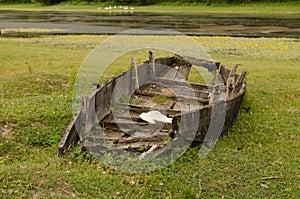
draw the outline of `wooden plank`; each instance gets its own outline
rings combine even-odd
[[[238,77],[235,84],[235,88],[234,93],[238,93],[242,87],[243,83],[244,85],[244,80],[246,76],[246,71],[242,71],[240,75]]]
[[[130,145],[125,145],[119,146],[110,144],[109,146],[109,144],[105,145],[99,144],[93,144],[89,145],[86,145],[85,148],[87,148],[90,152],[97,153],[97,154],[100,153],[111,152],[119,150],[125,150],[129,149]]]
[[[115,83],[115,79],[110,79],[106,84],[101,86],[99,90],[98,88],[96,95],[95,93],[95,106],[97,117],[98,120],[102,120],[104,116],[105,116],[109,113],[110,109],[110,100]]]
[[[226,86],[227,82],[228,78],[229,78],[230,70],[226,68],[222,65],[221,66],[219,72],[219,73],[221,76],[223,80],[223,82]]]
[[[146,142],[159,142],[163,140],[168,137],[169,137],[169,134],[157,132],[153,133],[152,135],[150,134],[146,135],[149,137],[135,137],[134,135],[129,137],[123,137],[119,139],[118,140],[117,142],[118,144],[139,142],[139,141]]]
[[[169,109],[171,108],[174,102],[175,101],[170,98],[168,98],[161,102],[158,102],[154,100],[156,99],[150,96],[144,95],[142,95],[134,94],[132,98],[133,100],[130,101],[130,104],[134,104],[145,107],[156,107],[158,106],[162,108]]]
[[[106,134],[106,138],[110,140],[118,140],[124,136],[126,134],[123,132],[119,132],[114,131],[110,132]]]
[[[197,108],[202,107],[206,105],[207,104],[209,103],[202,104],[196,103],[192,103],[185,101],[179,101],[175,103],[173,107],[174,110],[185,111],[183,112],[188,111],[190,111],[195,109],[199,109]],[[174,115],[169,115],[169,117],[171,117]]]
[[[119,145],[115,144],[110,146],[108,144],[107,146],[103,145],[89,145],[85,147],[89,150],[89,151],[97,153],[102,152],[112,152],[120,150],[137,150],[143,148],[148,148],[154,145],[158,145],[159,147],[159,143],[153,142],[134,142],[136,143],[126,144]]]
[[[159,84],[168,85],[184,86],[189,87],[190,85],[191,84],[187,81],[184,81],[172,80],[164,78],[152,77],[151,80],[152,80],[151,82]]]
[[[196,90],[203,92],[203,91],[207,91],[213,87],[213,85],[202,84],[194,83],[190,83],[191,87]]]
[[[95,99],[95,95],[93,95],[91,96],[86,98],[86,121],[85,126],[86,124],[86,130],[91,129],[94,125],[96,121],[96,112]]]
[[[181,56],[184,60],[192,64],[192,65],[204,67],[204,68],[208,69],[208,71],[212,72],[218,70],[220,65],[220,62],[212,60],[206,59],[200,59],[187,56]],[[176,55],[179,56],[181,55]]]
[[[178,67],[178,72],[182,75],[178,76],[178,74],[176,80],[181,80],[181,76],[182,77],[186,80],[187,80],[191,70],[192,66],[193,65],[189,62],[188,62],[180,56],[176,55],[174,56],[175,60],[175,64],[174,62],[175,68]]]
[[[179,85],[178,86],[177,81],[169,81],[171,82],[161,84],[153,82],[151,86],[147,85],[142,87],[141,88],[140,90],[144,91],[153,92],[157,92],[161,93],[163,89],[166,89],[175,94],[178,93],[181,95],[196,96],[194,97],[204,98],[208,98],[209,93],[209,89],[212,89],[213,87],[214,86],[202,85],[204,84],[188,83],[183,85]]]
[[[169,114],[176,114],[182,112],[180,111],[171,109],[167,109],[156,107],[147,107],[136,105],[125,103],[120,103],[120,105],[127,107],[129,107],[130,112],[131,110],[139,113],[148,112],[151,110],[156,110],[168,115]]]
[[[175,58],[173,55],[172,57],[168,57],[158,58],[155,59],[155,63],[169,66],[173,64],[175,62]]]
[[[225,89],[223,85],[224,84],[216,84],[214,87],[214,88],[211,94],[210,101],[209,103],[211,104],[215,104],[221,102],[219,101],[225,100],[226,92],[225,94]]]
[[[237,76],[236,74],[237,66],[240,64],[235,63],[233,66],[233,67],[230,72],[226,85],[227,98],[231,98],[232,96],[232,94],[235,89],[235,84]]]
[[[186,95],[189,93],[194,93],[196,97],[196,95],[200,96],[202,91],[208,94],[208,90],[213,88],[213,86],[212,85],[208,85],[193,83],[191,83],[187,81],[181,81],[165,79],[154,78],[153,80],[152,78],[152,82],[155,83],[157,82],[158,83],[156,84],[163,85],[169,89],[171,89],[176,93],[178,92],[183,94]],[[176,90],[177,92],[175,92]],[[188,94],[190,95],[192,94]]]
[[[81,114],[79,110],[74,116],[72,120],[69,124],[63,136],[62,137],[58,146],[58,156],[62,156],[66,150],[70,148],[72,145],[76,146],[80,139],[76,126],[76,123],[80,123]]]
[[[164,68],[164,69],[160,74],[156,73],[156,77],[161,78],[173,80],[178,80],[182,81],[187,79],[183,78],[179,79],[176,78],[178,74],[179,70],[179,67],[174,67],[174,68],[169,66],[161,65],[156,64],[156,68],[158,68],[160,66],[161,66],[160,68]]]
[[[236,75],[236,71],[239,64],[238,63],[234,63],[229,75],[229,77],[235,77]]]
[[[219,72],[215,74],[214,73],[213,81],[213,85],[220,84],[224,84],[223,78],[222,77],[220,73]]]
[[[131,57],[131,64],[133,72],[132,78],[135,85],[135,89],[138,90],[139,88],[139,83],[138,72],[135,58],[133,57]]]
[[[155,73],[152,77],[156,76],[157,77],[161,76],[162,77],[167,78],[167,76],[172,76],[172,80],[174,78],[180,80],[186,80],[189,74],[192,65],[181,57],[174,55],[176,56],[159,58],[154,59],[155,67]],[[174,71],[179,71],[171,75],[169,74],[172,67]],[[179,73],[182,75],[183,79],[182,78],[178,78],[176,77],[180,77],[176,75]],[[150,64],[151,66],[151,62],[150,60],[145,62],[146,64]],[[166,67],[158,67],[159,65],[164,66],[168,66]]]
[[[150,78],[154,78],[156,75],[155,66],[154,53],[153,51],[149,51],[149,59],[150,73]]]
[[[144,159],[152,152],[159,148],[159,147],[160,146],[155,144],[151,146],[150,149],[144,152],[138,156],[138,159]]]
[[[138,90],[140,91],[136,91],[135,94],[140,95],[153,97],[158,96],[165,96],[173,100],[191,100],[200,102],[204,102],[204,103],[209,101],[209,99],[207,99],[196,97],[191,96],[175,95],[170,95],[162,93],[154,92],[150,92],[144,91]]]
[[[126,113],[122,114],[123,113],[114,113],[114,115],[110,114],[109,114],[107,118],[106,118],[101,121],[113,121],[114,119],[119,120],[119,119],[130,120],[137,122],[139,120],[140,120],[139,114],[129,113],[129,115],[127,111]]]
[[[130,144],[129,148],[127,149],[138,149],[143,147],[147,147],[151,146],[151,142],[147,142],[147,141],[144,142],[140,141],[142,142],[137,142]]]
[[[147,122],[137,122],[139,123],[131,122],[124,123],[120,122],[116,122],[112,121],[111,122],[107,121],[109,122],[101,122],[100,125],[102,128],[109,129],[118,129],[123,128],[121,129],[129,131],[134,130],[135,125],[141,126],[140,127],[140,129],[149,130],[158,129],[162,129],[166,130],[171,128],[171,124],[167,123],[161,124],[163,123],[159,123],[151,124]]]

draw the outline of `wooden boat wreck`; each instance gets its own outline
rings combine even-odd
[[[83,147],[94,152],[120,150],[134,151],[142,156],[165,146],[178,136],[194,142],[203,142],[209,131],[221,131],[217,134],[212,133],[209,140],[213,141],[220,136],[226,135],[237,117],[246,87],[244,80],[246,72],[242,71],[240,75],[236,74],[237,64],[230,70],[212,60],[198,59],[177,55],[154,59],[153,52],[149,51],[149,60],[137,66],[134,59],[131,60],[132,68],[112,78],[92,92],[90,96],[84,98],[80,110],[74,116],[66,130],[59,144],[58,151],[59,156],[63,155],[70,147],[81,143]],[[212,85],[189,83],[187,79],[193,65],[204,67],[214,74],[214,79]]]

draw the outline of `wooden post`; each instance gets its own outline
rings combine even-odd
[[[150,78],[154,78],[156,76],[155,69],[155,64],[154,53],[153,51],[149,51],[149,59],[150,73]]]
[[[139,90],[139,85],[138,72],[135,58],[133,57],[131,57],[131,63],[133,75],[132,77],[135,85],[135,89],[138,90]]]
[[[224,84],[225,84],[226,86],[227,82],[230,72],[230,70],[226,68],[222,65],[220,67],[219,73],[221,76]]]
[[[80,122],[81,127],[83,127],[83,131],[85,132],[87,124],[88,114],[88,103],[87,96],[82,96],[82,106],[81,108],[82,116],[81,120],[82,119]],[[78,133],[82,133],[84,132],[80,132]]]
[[[156,149],[160,147],[157,145],[152,145],[150,149],[149,150],[144,152],[138,156],[138,158],[139,160],[144,159],[145,159],[146,156],[147,158],[147,154],[148,155]]]
[[[244,80],[246,76],[246,71],[242,71],[240,75],[238,77],[235,84],[235,88],[234,92],[237,93],[239,92],[242,87],[242,86],[244,82]]]
[[[95,120],[96,116],[95,109],[95,96],[89,97],[83,96],[82,99],[83,104],[82,105],[82,112],[83,116],[82,119],[81,124],[83,128],[82,132],[80,132],[81,137],[83,138],[87,136],[90,132],[94,125]]]
[[[232,70],[230,72],[227,82],[226,86],[227,86],[226,90],[227,94],[227,99],[231,97],[234,90],[235,90],[236,74],[237,66],[239,65],[238,63],[234,63]]]

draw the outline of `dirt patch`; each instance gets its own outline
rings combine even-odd
[[[44,123],[40,122],[37,122],[30,124],[34,127],[45,128],[46,126]]]
[[[0,133],[2,137],[8,139],[12,139],[13,137],[14,132],[11,131],[11,128],[16,126],[16,124],[10,123],[8,124],[0,124]]]

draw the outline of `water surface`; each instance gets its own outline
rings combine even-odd
[[[188,35],[216,35],[239,36],[258,37],[262,36],[269,37],[294,37],[298,38],[300,35],[300,16],[278,17],[267,17],[251,15],[212,14],[190,13],[150,13],[128,12],[82,12],[60,11],[0,11],[0,29],[9,28],[43,28],[60,29],[53,32],[56,34],[115,34],[133,28],[163,28],[172,29]]]

